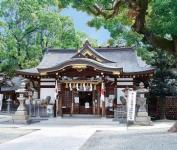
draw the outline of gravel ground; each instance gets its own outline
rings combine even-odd
[[[177,150],[177,135],[176,133],[158,132],[138,132],[130,131],[126,132],[110,131],[97,131],[94,135],[90,137],[88,141],[79,149],[82,150]]]

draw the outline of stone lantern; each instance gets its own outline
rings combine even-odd
[[[23,124],[30,123],[28,113],[27,115],[27,110],[25,106],[25,99],[26,101],[25,94],[26,96],[28,92],[25,88],[25,84],[26,85],[24,81],[20,84],[22,85],[20,87],[17,91],[16,89],[16,93],[18,94],[17,100],[18,98],[19,102],[20,103],[18,108],[13,117],[13,121],[16,123],[21,123]]]
[[[144,87],[144,83],[142,81],[139,85],[139,87],[137,91],[137,98],[136,103],[139,107],[136,118],[135,123],[135,124],[142,125],[152,125],[152,123],[149,116],[148,115],[146,108],[146,101],[145,94],[149,92],[149,90]]]
[[[10,113],[11,111],[11,105],[12,99],[11,101],[10,96],[7,100],[7,112]]]

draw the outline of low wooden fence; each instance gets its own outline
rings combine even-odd
[[[167,96],[165,102],[165,114],[167,119],[177,119],[177,97],[171,96]],[[152,99],[149,105],[149,112],[150,116],[155,118],[158,119],[160,118],[160,99],[161,98],[157,97],[153,99]]]

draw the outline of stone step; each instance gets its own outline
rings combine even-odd
[[[84,116],[71,116],[73,117],[66,116],[62,117],[64,118],[59,117],[55,118],[50,118],[50,119],[46,121],[42,121],[44,125],[45,123],[46,122],[50,124],[64,125],[68,126],[66,125],[112,125],[116,126],[120,124],[119,123],[118,121],[113,121],[113,119],[111,118],[104,118],[96,117],[88,118],[92,116],[86,116],[88,117],[87,119],[85,115],[83,119],[82,117]]]

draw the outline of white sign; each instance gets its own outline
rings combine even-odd
[[[87,101],[85,104],[85,108],[90,108],[89,105],[89,103]]]
[[[135,112],[136,98],[136,91],[130,91],[128,92],[127,107],[127,121],[134,121],[135,119]]]
[[[79,97],[74,97],[74,103],[79,103]]]

